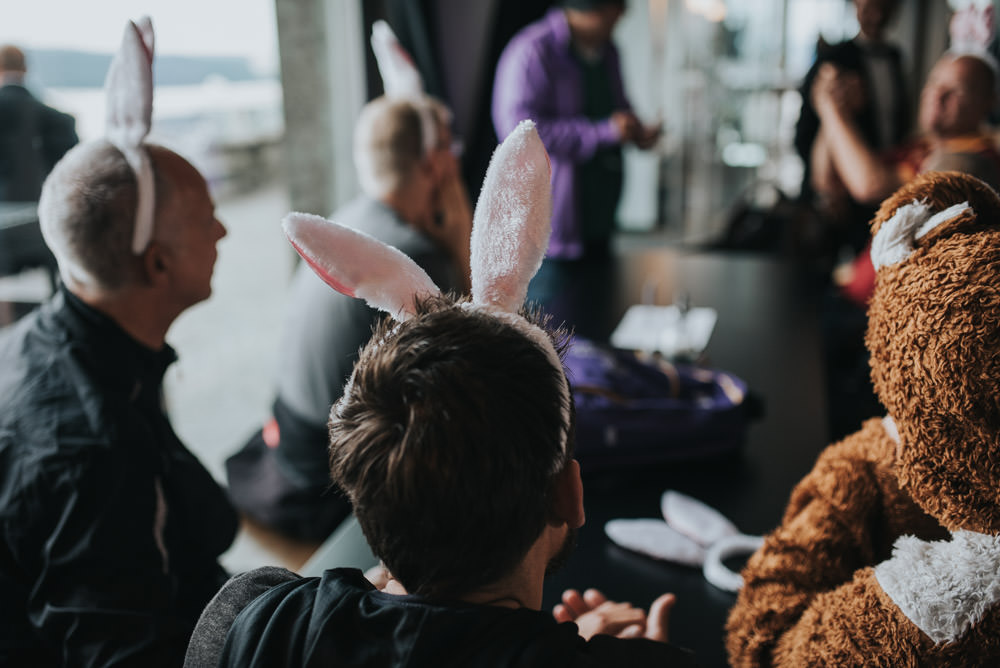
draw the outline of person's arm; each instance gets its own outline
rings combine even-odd
[[[882,161],[876,153],[865,141],[852,117],[850,103],[843,91],[844,83],[839,79],[840,75],[834,66],[826,64],[819,70],[812,90],[813,102],[820,121],[821,132],[830,159],[840,180],[854,199],[863,203],[877,203],[894,192],[901,184],[899,177],[893,168]]]
[[[86,448],[85,460],[64,462],[36,481],[38,493],[26,502],[20,523],[31,523],[11,550],[20,564],[31,564],[33,573],[27,613],[30,621],[44,641],[59,653],[62,665],[111,666],[119,665],[176,666],[182,662],[193,620],[183,620],[175,594],[180,584],[169,569],[170,556],[157,536],[157,519],[166,509],[150,475],[135,467],[133,461],[123,461],[113,456],[110,448],[99,444]]]
[[[535,44],[514,43],[507,48],[498,63],[495,77],[492,107],[494,126],[499,139],[505,138],[522,120],[529,119],[535,122],[539,135],[551,156],[575,162],[583,162],[591,158],[600,147],[619,144],[635,129],[637,122],[630,110],[618,111],[607,119],[593,120],[581,115],[566,116],[558,113],[553,95],[557,87],[543,53]]]

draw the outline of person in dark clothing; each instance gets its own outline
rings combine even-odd
[[[102,139],[75,146],[56,166],[43,187],[38,211],[42,232],[59,265],[63,285],[49,301],[0,335],[0,574],[0,666],[179,666],[199,612],[228,577],[217,561],[235,537],[238,519],[223,490],[175,435],[163,407],[161,380],[175,353],[164,340],[171,323],[190,306],[209,297],[217,242],[226,232],[216,217],[205,180],[189,162],[165,148],[138,142],[132,149],[143,153],[151,179],[144,182],[118,146]],[[151,202],[150,237],[136,247],[139,201]]]
[[[400,324],[386,320],[363,351],[347,391],[331,413],[331,463],[335,482],[348,493],[370,544],[392,575],[377,588],[356,569],[331,569],[318,578],[303,578],[282,569],[261,569],[233,578],[207,608],[192,638],[185,666],[254,666],[600,666],[690,665],[689,653],[666,643],[671,594],[659,598],[648,614],[627,604],[607,601],[597,592],[567,592],[555,616],[540,611],[543,576],[569,555],[575,530],[584,521],[578,464],[559,449],[561,424],[557,382],[551,363],[537,345],[511,326],[499,327],[495,318],[441,299],[423,306],[427,314]]]
[[[906,81],[900,48],[885,40],[885,34],[899,6],[899,0],[854,0],[860,32],[852,39],[833,44],[821,43],[817,49],[816,59],[806,75],[800,88],[802,107],[795,130],[794,145],[804,164],[801,198],[814,204],[834,226],[830,234],[834,255],[840,246],[857,253],[867,240],[867,225],[875,210],[871,203],[847,196],[831,199],[828,194],[817,190],[812,182],[814,144],[821,127],[821,120],[814,103],[813,91],[816,78],[825,65],[831,65],[851,80],[852,98],[852,116],[865,142],[877,150],[883,150],[898,145],[908,135],[912,110],[908,102]]]
[[[26,62],[23,52],[14,45],[0,46],[0,201],[37,201],[45,178],[59,159],[78,142],[74,118],[40,102],[25,87]]]
[[[579,464],[573,457],[575,416],[562,358],[569,334],[547,328],[539,312],[523,309],[526,287],[542,258],[548,238],[551,195],[547,156],[532,123],[524,122],[499,148],[484,182],[472,235],[472,299],[442,295],[415,263],[397,251],[351,229],[299,213],[285,219],[286,235],[326,282],[344,294],[359,295],[398,319],[383,319],[363,351],[329,419],[330,477],[348,495],[367,542],[384,567],[377,586],[356,569],[335,568],[311,579],[272,569],[253,571],[230,581],[207,607],[193,634],[185,665],[251,668],[261,666],[690,666],[690,653],[667,643],[672,594],[660,595],[647,611],[608,600],[597,591],[567,591],[552,614],[541,611],[544,577],[570,555],[577,529],[584,524],[583,490]]]

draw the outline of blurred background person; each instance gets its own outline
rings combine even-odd
[[[327,448],[327,422],[331,405],[341,396],[343,385],[380,314],[365,303],[332,291],[304,262],[299,266],[289,289],[278,363],[277,394],[272,408],[273,418],[225,463],[233,502],[253,521],[284,536],[309,543],[321,543],[351,512],[349,501],[330,484]],[[450,111],[434,98],[391,98],[382,96],[365,105],[355,128],[354,161],[363,194],[333,214],[333,220],[364,232],[396,248],[415,260],[443,290],[464,290],[468,285],[471,212],[455,157],[451,152]],[[425,150],[420,107],[436,119],[436,137],[431,149]]]
[[[0,49],[0,201],[37,201],[45,178],[59,159],[78,142],[74,117],[42,104],[25,86],[26,58],[21,48],[4,44]]]
[[[818,73],[826,66],[833,66],[843,76],[845,112],[850,115],[866,145],[876,150],[882,150],[898,145],[908,133],[912,117],[900,48],[886,40],[886,33],[899,8],[899,0],[854,0],[859,33],[851,39],[833,44],[826,43],[821,37],[817,47],[816,60],[806,75],[800,88],[802,107],[795,131],[794,144],[805,165],[801,194],[802,200],[815,206],[832,227],[827,230],[830,255],[835,256],[840,247],[847,246],[855,253],[863,246],[867,237],[867,224],[875,209],[870,201],[859,201],[849,195],[830,199],[827,192],[815,190],[812,181],[812,151],[822,122],[814,105],[812,92]]]
[[[991,58],[949,51],[934,65],[922,90],[918,113],[920,135],[884,152],[866,142],[852,112],[850,85],[842,72],[829,65],[820,69],[813,88],[813,100],[822,125],[813,150],[813,186],[829,200],[846,197],[873,207],[919,173],[935,170],[956,170],[977,176],[996,189],[1000,184],[1000,152],[986,122],[996,102],[996,71]],[[874,289],[875,272],[871,262],[869,241],[852,261],[837,268],[834,273],[835,288],[825,303],[824,326],[831,437],[838,438],[855,430],[863,419],[884,413],[874,394],[869,375],[868,352],[864,345],[867,303]]]
[[[618,51],[611,40],[613,30],[625,11],[625,0],[566,0],[539,20],[523,28],[509,42],[498,60],[493,89],[492,116],[498,138],[504,138],[524,119],[533,120],[551,158],[553,197],[552,232],[545,261],[529,287],[528,298],[541,303],[558,317],[562,308],[553,304],[564,291],[561,286],[591,279],[590,267],[580,260],[602,261],[608,259],[623,182],[622,146],[628,143],[647,150],[658,141],[661,126],[646,126],[637,118],[625,94]]]

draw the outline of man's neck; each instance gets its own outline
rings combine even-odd
[[[136,290],[124,290],[111,294],[89,289],[83,286],[76,285],[69,287],[71,292],[87,305],[109,317],[131,337],[148,348],[158,351],[163,348],[167,331],[176,316],[168,316],[159,305],[158,301]]]
[[[24,86],[25,72],[5,71],[0,73],[0,86],[11,85],[17,85]]]

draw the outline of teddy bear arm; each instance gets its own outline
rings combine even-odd
[[[727,623],[727,647],[732,665],[758,666],[770,664],[772,651],[781,637],[797,624],[816,597],[849,581],[857,569],[872,563],[871,530],[879,513],[878,497],[867,470],[853,461],[831,458],[821,462],[796,488],[781,526],[767,537],[763,546],[748,562],[743,572],[744,583]]]
[[[858,570],[853,579],[834,589],[815,597],[796,623],[787,630],[777,642],[773,654],[773,666],[884,666],[888,667],[925,665],[930,644],[885,595],[878,583],[871,568]]]

